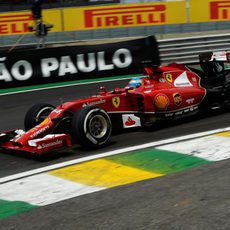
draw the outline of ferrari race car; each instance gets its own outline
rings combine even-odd
[[[48,104],[37,104],[31,107],[26,114],[24,121],[25,131],[18,129],[4,132],[0,134],[0,149],[11,152],[16,151],[28,152],[32,154],[39,155],[64,147],[70,147],[77,142],[85,148],[97,148],[105,145],[109,140],[113,129],[114,130],[128,129],[136,127],[150,126],[159,120],[171,120],[193,115],[203,111],[207,111],[224,107],[229,107],[230,97],[230,88],[224,64],[228,59],[228,53],[224,52],[215,53],[211,52],[200,55],[200,65],[204,71],[197,69],[189,68],[188,66],[174,63],[163,66],[158,66],[148,65],[142,68],[145,70],[145,76],[139,80],[135,79],[127,86],[123,88],[116,88],[112,91],[107,91],[105,87],[101,87],[98,93],[94,96],[64,103],[56,107]]]

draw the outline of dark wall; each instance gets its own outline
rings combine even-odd
[[[60,82],[81,79],[87,79],[99,77],[107,77],[130,74],[140,73],[143,68],[143,63],[151,62],[156,65],[160,65],[160,61],[157,44],[154,36],[150,36],[142,38],[118,42],[112,43],[107,43],[95,45],[78,45],[74,44],[62,45],[56,47],[40,49],[33,49],[31,48],[15,50],[11,52],[3,51],[0,58],[0,88],[17,87],[21,86],[42,84],[54,82]]]

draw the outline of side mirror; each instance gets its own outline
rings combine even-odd
[[[100,87],[99,92],[100,95],[106,94],[107,92],[106,88],[104,87]]]
[[[126,92],[128,92],[135,89],[133,88],[135,87],[126,86],[125,89]]]

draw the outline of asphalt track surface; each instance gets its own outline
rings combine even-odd
[[[37,209],[0,221],[0,229],[99,229],[229,229],[230,223],[230,181],[229,177],[230,171],[230,161],[226,160],[214,164],[159,178],[119,187],[75,198]],[[193,120],[174,124],[170,126],[166,125],[153,131],[138,130],[113,136],[109,145],[102,150],[86,152],[80,147],[75,147],[73,151],[63,153],[46,162],[39,162],[31,159],[0,153],[0,177],[2,177],[53,164],[124,147],[156,141],[178,136],[216,129],[230,126],[230,113],[220,113],[213,116],[197,118]],[[55,89],[4,96],[0,96],[0,131],[16,128],[22,128],[24,115],[28,108],[35,103],[46,102],[56,105],[60,103],[59,98],[65,101],[86,96],[90,94],[95,94],[102,83]],[[109,89],[125,85],[125,81],[103,83]]]

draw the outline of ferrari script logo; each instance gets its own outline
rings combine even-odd
[[[173,80],[172,75],[171,73],[167,73],[165,76],[166,80],[171,83],[172,83]]]
[[[120,104],[120,98],[119,97],[116,97],[112,98],[112,103],[115,108],[118,108]]]

